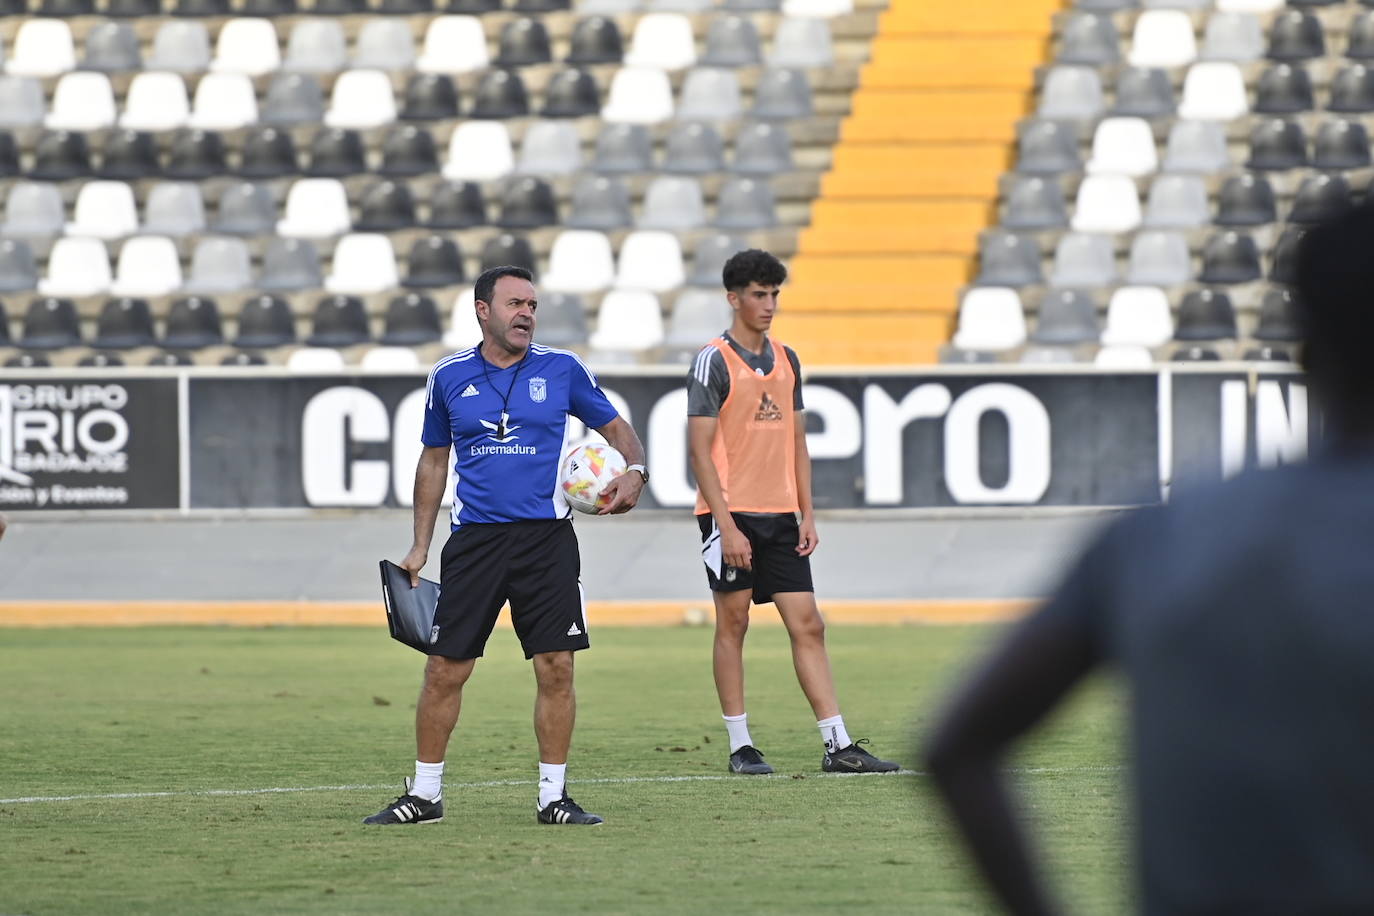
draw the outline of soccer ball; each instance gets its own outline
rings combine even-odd
[[[591,443],[576,447],[565,457],[560,476],[560,483],[565,499],[572,508],[583,513],[594,514],[605,505],[604,492],[611,481],[626,471],[627,463],[619,451],[607,444]]]

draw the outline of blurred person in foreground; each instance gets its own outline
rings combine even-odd
[[[986,877],[1011,913],[1058,913],[1037,867],[999,765],[1008,749],[1095,667],[1118,668],[1128,691],[1139,909],[1147,914],[1374,914],[1374,607],[1374,365],[1367,355],[1374,338],[1373,208],[1362,206],[1309,231],[1298,254],[1298,303],[1308,381],[1325,411],[1324,444],[1306,464],[1252,473],[1181,496],[1171,505],[1143,509],[1112,525],[1094,542],[1044,607],[1020,624],[952,699],[927,740],[925,760]]]
[[[3,539],[4,534],[7,528],[7,521],[5,515],[2,513],[0,513],[0,539]]]

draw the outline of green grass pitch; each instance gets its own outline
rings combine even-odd
[[[601,629],[578,659],[579,719],[569,771],[573,796],[608,822],[591,829],[540,827],[534,820],[533,677],[509,631],[498,631],[465,694],[463,717],[450,749],[444,822],[426,827],[364,828],[359,821],[395,796],[413,764],[412,718],[422,659],[375,629],[155,629],[13,630],[0,632],[0,914],[104,913],[813,913],[854,905],[869,913],[959,914],[992,912],[922,775],[822,776],[820,737],[792,673],[785,632],[756,626],[746,649],[751,730],[780,775],[769,778],[731,777],[711,679],[709,629]],[[1121,747],[1121,700],[1109,685],[1094,684],[1033,738],[1013,762],[1026,807],[1063,895],[1081,912],[1123,912],[1130,908],[1129,843]],[[875,751],[915,769],[914,736],[950,682],[994,633],[988,627],[832,627],[829,638],[843,712],[853,735],[872,737]]]

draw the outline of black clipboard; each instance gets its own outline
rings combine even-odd
[[[380,566],[383,597],[389,630],[392,638],[428,655],[431,646],[438,636],[437,628],[433,624],[440,588],[438,583],[421,578],[417,587],[411,587],[409,572],[390,561],[382,560]]]

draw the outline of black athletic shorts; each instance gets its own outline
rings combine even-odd
[[[502,606],[509,600],[512,621],[526,657],[548,652],[586,649],[589,645],[584,601],[580,580],[580,556],[572,521],[551,519],[487,524],[465,524],[452,532],[441,553],[440,592],[435,617],[436,632],[428,654],[457,659],[481,658]]]
[[[736,525],[749,540],[752,550],[752,571],[725,565],[720,533],[711,514],[697,515],[703,541],[702,555],[711,591],[727,592],[753,589],[752,601],[756,604],[771,603],[774,593],[814,592],[809,556],[798,556],[796,549],[800,538],[798,525],[795,515],[788,513],[761,515],[730,513]]]

